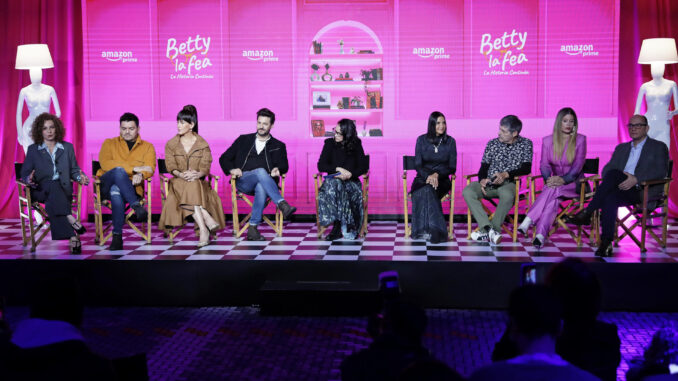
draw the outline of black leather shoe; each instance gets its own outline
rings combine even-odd
[[[325,238],[325,240],[329,241],[333,241],[342,238],[341,225],[340,221],[336,221],[331,231]]]
[[[249,225],[248,227],[247,236],[247,240],[250,241],[265,241],[266,239],[260,233],[256,225]]]
[[[140,204],[135,204],[131,207],[134,211],[135,215],[135,220],[138,222],[146,222],[148,217],[148,213],[144,207]]]
[[[588,211],[588,209],[582,209],[582,210],[573,216],[571,216],[568,220],[568,222],[578,226],[586,225],[590,225],[591,222],[592,212]]]
[[[122,234],[114,233],[113,232],[111,244],[108,249],[112,251],[123,250],[123,245]]]
[[[284,200],[278,204],[278,209],[282,212],[283,216],[284,219],[288,219],[297,209],[297,208],[290,205]]]
[[[607,239],[601,239],[601,243],[595,253],[595,256],[602,257],[610,257],[612,256],[613,248],[613,243],[611,240]]]
[[[532,243],[534,247],[538,250],[542,248],[543,247],[543,243],[539,238],[535,238]]]

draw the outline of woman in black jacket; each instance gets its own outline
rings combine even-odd
[[[359,177],[368,171],[368,163],[361,142],[357,135],[355,123],[348,119],[341,119],[335,129],[334,138],[329,138],[325,140],[322,152],[318,161],[318,171],[328,173],[319,191],[318,200],[318,217],[320,225],[326,227],[333,223],[333,228],[326,238],[328,240],[335,240],[342,237],[349,239],[355,239],[362,227],[363,216],[362,189]]]
[[[31,133],[34,143],[28,147],[25,161],[22,166],[20,175],[23,181],[31,186],[31,195],[34,200],[44,202],[50,225],[52,240],[58,240],[71,239],[70,248],[72,253],[79,253],[81,246],[78,236],[74,233],[82,234],[86,231],[82,225],[72,214],[71,203],[73,190],[71,180],[87,186],[89,179],[80,169],[76,160],[72,143],[63,142],[65,132],[62,121],[54,115],[43,113],[36,118],[33,124]]]
[[[415,166],[417,174],[412,184],[411,190],[412,198],[412,238],[417,239],[425,239],[435,243],[447,241],[447,228],[440,201],[443,196],[450,191],[451,187],[450,175],[455,173],[457,157],[455,139],[448,135],[445,115],[435,110],[429,116],[427,133],[417,138],[415,149]]]

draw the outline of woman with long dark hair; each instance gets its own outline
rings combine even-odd
[[[355,239],[362,227],[363,216],[362,189],[359,177],[367,172],[368,165],[361,141],[358,137],[354,120],[341,119],[334,130],[334,137],[326,139],[317,166],[319,171],[329,173],[319,190],[318,201],[318,217],[320,225],[325,227],[334,224],[330,233],[326,236],[326,240],[335,240],[340,238]]]
[[[199,230],[200,236],[198,248],[209,244],[210,234],[225,227],[225,218],[220,198],[217,194],[204,179],[210,172],[212,157],[208,143],[198,133],[198,120],[196,108],[192,105],[187,105],[177,114],[177,135],[168,141],[165,147],[165,159],[167,171],[175,177],[171,179],[167,197],[159,222],[159,226],[161,230],[185,224],[188,217],[192,217]]]
[[[412,198],[412,238],[417,239],[425,239],[435,243],[447,241],[447,228],[442,209],[441,198],[450,191],[451,187],[450,175],[455,173],[457,156],[455,139],[447,134],[447,126],[445,117],[441,112],[435,111],[429,115],[427,133],[422,135],[417,138],[415,149],[415,167],[417,174],[412,184],[411,190]]]

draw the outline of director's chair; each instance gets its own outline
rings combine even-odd
[[[230,176],[231,195],[232,207],[233,229],[233,233],[236,238],[239,238],[246,231],[249,226],[249,220],[251,217],[251,211],[241,220],[239,219],[238,208],[238,200],[243,200],[251,209],[252,203],[248,196],[252,196],[243,193],[237,190],[236,183],[236,178]],[[270,220],[266,215],[262,215],[263,221],[273,228],[277,236],[281,238],[283,229],[283,217],[282,213],[276,206],[275,215],[275,223]],[[281,196],[284,198],[286,174],[281,174],[279,187]],[[270,203],[270,199],[268,197],[267,199],[265,207]]]

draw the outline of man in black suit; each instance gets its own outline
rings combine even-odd
[[[602,227],[601,244],[596,252],[596,256],[609,256],[612,252],[612,245],[618,206],[638,204],[642,199],[640,184],[645,181],[661,179],[667,175],[669,155],[667,146],[662,142],[651,138],[647,136],[649,128],[647,117],[640,115],[633,115],[627,126],[632,141],[617,145],[612,157],[602,170],[603,179],[592,200],[587,207],[575,215],[571,220],[576,225],[589,225],[594,211],[601,209],[601,223]],[[663,185],[656,185],[649,188],[649,199],[657,198],[663,191]]]
[[[262,108],[257,113],[257,133],[240,135],[235,141],[221,156],[219,162],[224,173],[229,174],[236,179],[236,186],[239,191],[254,196],[252,211],[247,234],[247,240],[254,241],[266,240],[259,232],[257,227],[262,221],[263,210],[266,204],[266,199],[270,198],[282,213],[285,219],[289,218],[296,210],[280,194],[276,180],[274,180],[287,172],[289,168],[285,144],[272,136],[270,131],[275,122],[275,114],[267,108]]]

